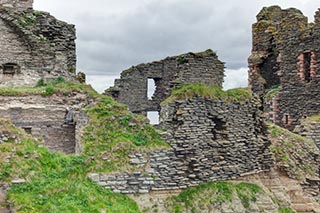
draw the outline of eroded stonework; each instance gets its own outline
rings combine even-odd
[[[56,19],[48,13],[36,11],[31,9],[23,10],[16,8],[0,7],[0,45],[1,49],[0,58],[0,86],[35,86],[38,80],[43,79],[48,82],[60,76],[64,77],[65,79],[72,80],[76,79],[75,71],[76,67],[75,40],[75,27],[66,23]]]
[[[84,107],[93,101],[85,94],[75,92],[69,95],[59,94],[55,94],[50,97],[43,97],[40,95],[31,95],[18,97],[12,96],[0,96],[0,117],[11,119],[15,125],[24,129],[28,133],[37,138],[43,140],[43,144],[53,151],[61,151],[69,154],[81,152],[81,139],[82,129],[88,122],[88,116],[83,111]],[[72,108],[73,110],[74,121],[71,123],[65,123],[66,111],[67,108]]]
[[[224,101],[210,100],[200,97],[182,101],[176,101],[165,106],[161,109],[161,128],[167,130],[166,141],[170,144],[171,148],[157,151],[149,155],[142,153],[131,155],[130,163],[138,168],[145,168],[144,172],[111,175],[109,174],[89,174],[90,179],[97,182],[102,186],[109,188],[116,192],[127,193],[147,193],[151,191],[172,190],[182,189],[202,183],[210,181],[221,180],[229,180],[241,176],[269,170],[273,166],[273,161],[269,148],[270,142],[266,136],[266,127],[263,122],[262,113],[259,108],[260,107],[259,100],[255,98],[250,99],[245,102],[238,102],[236,101],[228,103]]]
[[[120,79],[116,79],[114,87],[109,88],[105,93],[113,97],[117,101],[128,105],[130,110],[130,111],[144,114],[148,111],[160,111],[160,103],[166,99],[170,94],[173,88],[188,83],[202,83],[210,85],[214,84],[215,85],[222,86],[224,74],[224,63],[219,60],[217,55],[211,50],[206,50],[208,51],[197,53],[189,53],[178,56],[169,57],[160,61],[134,66],[129,69],[122,72]],[[156,89],[152,98],[148,99],[147,95],[148,85],[148,79],[154,79]]]
[[[20,10],[30,9],[33,8],[33,0],[0,0],[0,6],[9,7],[14,8]]]
[[[279,87],[279,92],[273,99],[266,104],[270,106],[266,111],[272,110],[271,116],[271,120],[278,125],[291,129],[300,123],[300,119],[316,114],[320,113],[320,92],[319,94],[320,70],[319,58],[320,52],[320,11],[317,11],[315,17],[315,23],[309,24],[307,18],[299,10],[292,8],[284,10],[277,6],[271,6],[273,7],[263,8],[257,16],[257,23],[253,24],[253,43],[252,54],[249,58],[249,83],[253,91],[258,94],[263,98],[269,89]]]

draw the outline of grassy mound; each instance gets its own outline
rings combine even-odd
[[[92,159],[92,167],[93,171],[98,172],[128,171],[136,169],[134,168],[130,168],[129,161],[129,155],[138,152],[149,152],[155,149],[169,147],[169,145],[162,140],[159,133],[150,125],[146,123],[146,118],[132,113],[128,111],[127,106],[116,102],[111,98],[107,96],[99,98],[100,99],[95,106],[87,110],[87,112],[90,118],[90,122],[84,133],[83,141],[84,149],[83,153],[87,156],[88,159]]]
[[[169,97],[163,102],[160,104],[163,105],[172,102],[176,100],[184,100],[189,99],[195,97],[203,97],[209,99],[216,99],[225,101],[229,102],[230,101],[237,101],[242,102],[247,100],[251,98],[252,94],[249,88],[241,88],[231,89],[226,91],[222,90],[222,88],[214,85],[194,84],[187,84],[173,90],[170,97]]]
[[[0,182],[9,184],[12,180],[19,179],[24,179],[27,183],[12,185],[9,190],[8,195],[9,202],[12,203],[16,211],[21,213],[40,212],[101,212],[102,209],[108,212],[141,212],[135,202],[123,195],[112,193],[111,191],[103,189],[99,186],[89,181],[85,176],[90,169],[91,163],[84,155],[76,156],[69,156],[62,153],[50,152],[47,148],[38,146],[34,140],[29,136],[25,135],[22,130],[15,128],[9,121],[1,120],[0,125],[2,131],[2,124],[5,123],[8,130],[8,123],[12,132],[18,133],[19,140],[5,142],[0,145]]]
[[[130,213],[140,212],[137,204],[126,196],[103,189],[87,179],[88,172],[108,172],[126,170],[136,170],[129,165],[129,154],[138,152],[147,152],[157,148],[165,148],[169,145],[162,141],[159,134],[153,127],[146,123],[146,118],[129,112],[126,106],[118,103],[109,97],[97,94],[90,86],[66,82],[60,79],[52,83],[31,88],[22,88],[17,91],[15,87],[2,94],[13,95],[43,94],[44,90],[47,95],[57,93],[67,93],[77,91],[87,94],[96,100],[96,104],[88,106],[86,110],[90,120],[89,124],[85,128],[82,141],[84,149],[82,155],[72,156],[50,151],[46,148],[39,146],[37,141],[25,134],[23,130],[16,128],[8,120],[0,119],[0,130],[10,136],[7,141],[0,143],[0,183],[11,186],[8,192],[8,198],[18,212],[24,213],[37,212],[99,212],[103,211],[115,213],[132,212]],[[11,181],[24,179],[26,183],[12,185]],[[46,91],[47,87],[54,89],[50,92]],[[6,90],[2,87],[2,92]]]

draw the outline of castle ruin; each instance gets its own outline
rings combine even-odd
[[[307,17],[302,14],[299,10],[292,8],[286,9],[282,9],[278,6],[272,6],[261,10],[257,16],[257,21],[253,26],[253,42],[252,53],[249,59],[249,83],[253,92],[259,94],[265,103],[265,110],[268,114],[269,118],[276,124],[287,128],[291,130],[300,123],[301,119],[320,113],[320,92],[319,94],[320,70],[319,58],[320,52],[320,9],[316,13],[314,23],[308,23]],[[277,91],[271,98],[267,95],[269,91],[277,87]]]
[[[53,81],[59,77],[72,81],[76,80],[76,68],[75,27],[57,19],[45,12],[36,11],[32,9],[33,0],[0,0],[0,45],[1,49],[0,58],[0,87],[14,86],[33,87],[42,79],[44,83]],[[77,94],[75,93],[67,96],[60,94],[55,95],[49,98],[38,95],[7,95],[1,96],[0,113],[2,117],[11,119],[15,125],[22,128],[28,133],[32,135],[36,138],[43,139],[43,143],[52,150],[65,152],[69,154],[79,152],[80,148],[80,128],[86,124],[87,118],[83,113],[80,113],[81,109],[88,101],[87,96],[83,94]],[[71,107],[75,110],[74,115],[75,122],[65,123],[66,109]]]
[[[49,81],[61,76],[69,80],[76,80],[75,72],[76,68],[75,29],[74,25],[70,25],[56,19],[48,13],[32,10],[32,0],[4,0],[0,2],[2,6],[0,9],[0,29],[1,33],[0,42],[1,51],[0,56],[0,86],[34,86],[41,79]]]
[[[114,87],[109,88],[105,93],[113,97],[115,100],[128,105],[131,111],[137,113],[145,114],[149,111],[155,111],[160,112],[160,103],[166,99],[171,93],[172,89],[177,87],[177,86],[189,83],[202,83],[210,85],[214,84],[215,85],[222,86],[224,75],[224,63],[219,60],[217,55],[211,50],[207,50],[199,53],[188,53],[177,56],[168,57],[160,61],[134,66],[122,72],[120,79],[116,79]],[[148,89],[148,79],[154,81],[155,87],[155,92],[150,100],[147,95]]]

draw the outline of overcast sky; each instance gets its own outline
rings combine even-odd
[[[217,52],[220,59],[226,63],[226,72],[225,87],[229,88],[247,85],[247,59],[250,54],[251,44],[251,26],[255,21],[255,16],[263,6],[278,5],[283,8],[296,7],[309,17],[309,21],[313,21],[314,12],[320,7],[320,0],[193,0],[59,0],[35,0],[34,9],[46,11],[60,19],[76,25],[77,33],[77,70],[86,72],[89,83],[100,92],[113,84],[113,80],[120,75],[121,71],[134,65],[162,59],[166,57],[189,52],[203,51],[209,48]]]

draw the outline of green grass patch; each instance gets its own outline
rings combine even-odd
[[[292,209],[293,208],[287,207],[280,207],[278,210],[279,213],[295,213],[297,212]]]
[[[266,92],[264,98],[265,96],[265,99],[269,100],[275,97],[279,94],[280,88],[279,90],[279,85],[275,85],[277,86],[274,86],[268,90]]]
[[[307,122],[308,121],[320,122],[320,114],[316,114],[318,115],[314,115],[306,118]]]
[[[172,196],[166,200],[166,207],[169,212],[179,213],[186,212],[190,212],[194,213],[199,212],[210,212],[217,207],[217,205],[228,202],[233,202],[234,196],[238,196],[240,198],[241,202],[245,208],[250,208],[250,202],[256,202],[256,195],[263,192],[262,188],[257,185],[249,183],[215,182],[209,182],[198,186],[186,189],[177,196]]]
[[[35,87],[1,87],[0,90],[0,95],[3,96],[18,96],[35,95],[50,96],[57,93],[61,93],[66,95],[71,93],[74,92],[83,92],[88,94],[92,97],[97,97],[100,95],[89,85],[72,82],[67,82],[64,78],[60,77],[58,77],[55,81],[48,83],[44,83],[43,79],[40,79]]]
[[[160,104],[163,105],[167,104],[176,100],[184,100],[196,97],[203,97],[207,99],[216,99],[229,102],[232,101],[236,101],[241,102],[249,100],[252,96],[252,91],[248,88],[240,88],[232,89],[225,91],[220,87],[218,86],[213,85],[195,84],[187,84],[173,90],[170,97],[169,97],[164,101]]]
[[[14,127],[9,121],[6,128],[12,127],[12,133],[18,131],[19,139],[15,142],[7,142],[0,144],[0,182],[5,183],[10,183],[13,179],[20,178],[24,178],[27,182],[23,184],[14,185],[10,187],[7,194],[10,203],[12,203],[16,211],[20,213],[41,212],[50,212],[54,213],[67,212],[100,212],[104,210],[109,213],[119,212],[118,213],[128,212],[135,213],[140,211],[136,203],[124,195],[117,194],[103,188],[88,180],[86,176],[91,169],[91,161],[84,155],[72,156],[57,152],[50,152],[46,147],[39,147],[35,141],[21,130]]]
[[[122,170],[131,170],[129,164],[129,155],[138,152],[150,152],[155,149],[160,148],[166,148],[170,146],[162,140],[160,134],[151,125],[147,124],[146,117],[134,114],[128,111],[127,106],[116,102],[111,97],[105,96],[100,98],[100,99],[95,106],[88,109],[87,112],[90,118],[90,122],[85,130],[83,140],[84,150],[83,154],[92,159],[93,171],[110,172]]]

